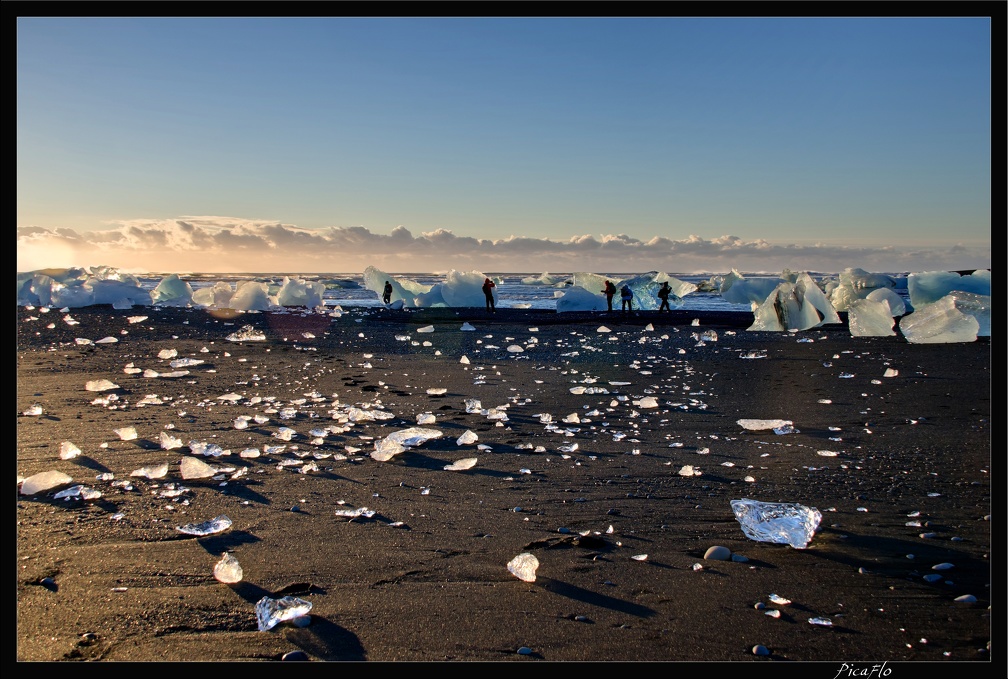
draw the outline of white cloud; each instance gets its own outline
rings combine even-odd
[[[626,234],[578,235],[563,241],[512,235],[498,240],[480,239],[438,229],[415,236],[402,224],[385,236],[360,226],[307,229],[275,221],[209,216],[188,216],[165,220],[132,220],[98,231],[83,232],[27,226],[17,228],[17,270],[24,271],[56,267],[105,265],[136,272],[249,272],[358,273],[370,264],[391,272],[409,272],[477,269],[490,272],[562,272],[567,271],[638,272],[657,270],[678,273],[743,271],[780,273],[783,269],[836,272],[852,266],[882,272],[990,268],[991,247],[973,248],[957,245],[943,248],[895,247],[850,248],[826,244],[776,244],[762,239],[746,242],[735,236],[723,235],[710,239],[693,234],[679,241],[661,235],[642,240]]]

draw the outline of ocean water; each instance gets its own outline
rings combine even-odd
[[[325,286],[323,301],[327,307],[383,307],[378,294],[364,287],[363,275],[359,273],[321,273],[317,274],[269,273],[217,274],[178,274],[195,290],[223,281],[233,286],[240,281],[254,280],[268,283],[272,293],[282,285],[285,276],[302,280],[322,282]],[[521,281],[527,278],[538,278],[542,273],[503,273],[485,273],[497,282],[497,308],[523,308],[555,310],[557,298],[572,284],[572,274],[550,274],[550,276],[563,282],[553,286],[540,284],[526,284]],[[683,297],[682,305],[674,308],[690,311],[750,311],[749,305],[729,303],[717,291],[705,292],[699,290]],[[409,279],[428,286],[443,282],[443,274],[425,273],[390,274],[396,279]],[[699,285],[709,283],[713,277],[725,274],[682,274],[670,273],[674,278]],[[153,290],[167,274],[152,274],[138,277],[144,289]],[[809,272],[813,279],[820,282],[838,278],[838,274]],[[614,273],[606,275],[615,281],[640,275],[637,273]],[[905,288],[895,290],[905,297]],[[618,297],[613,306],[619,307]]]

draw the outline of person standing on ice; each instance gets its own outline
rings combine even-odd
[[[496,285],[488,276],[481,287],[486,299],[486,309],[492,313],[495,313],[495,301],[493,295],[493,289]]]
[[[613,311],[612,302],[613,302],[613,298],[616,292],[616,288],[614,284],[610,281],[606,279],[603,291],[602,292],[606,297],[608,305],[608,311],[611,312]]]
[[[665,281],[657,294],[661,301],[658,311],[660,312],[663,310],[671,312],[668,298],[671,291],[668,281]]]
[[[625,314],[628,310],[632,313],[633,292],[628,285],[623,285],[621,292],[622,310]]]
[[[390,303],[393,290],[390,282],[386,280],[383,295],[383,301],[386,305]]]

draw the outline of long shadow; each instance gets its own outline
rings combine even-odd
[[[657,613],[653,609],[621,599],[619,599],[581,588],[572,584],[549,578],[541,577],[536,580],[547,591],[592,605],[597,606],[647,619]]]
[[[103,473],[112,471],[107,466],[88,456],[84,455],[80,455],[73,459],[74,463],[81,466],[99,473]]]
[[[312,616],[311,623],[308,627],[291,629],[286,631],[286,639],[307,653],[323,661],[363,661],[367,660],[366,652],[357,636],[348,630],[324,618]]]

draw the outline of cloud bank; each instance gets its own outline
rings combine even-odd
[[[858,248],[821,243],[809,245],[777,244],[762,240],[747,242],[729,235],[708,239],[693,235],[679,241],[659,235],[644,241],[624,234],[575,236],[565,241],[523,236],[492,240],[460,235],[441,229],[416,235],[402,225],[385,234],[375,233],[361,226],[308,229],[272,221],[207,216],[157,220],[136,220],[118,223],[105,230],[83,232],[27,226],[17,228],[17,271],[28,271],[48,268],[110,266],[129,272],[284,273],[361,273],[369,264],[391,273],[440,272],[452,269],[507,273],[565,272],[575,271],[638,272],[654,270],[681,273],[722,273],[731,271],[779,273],[784,269],[837,273],[850,266],[878,272],[985,269],[991,266],[991,246],[931,248],[900,246]]]

